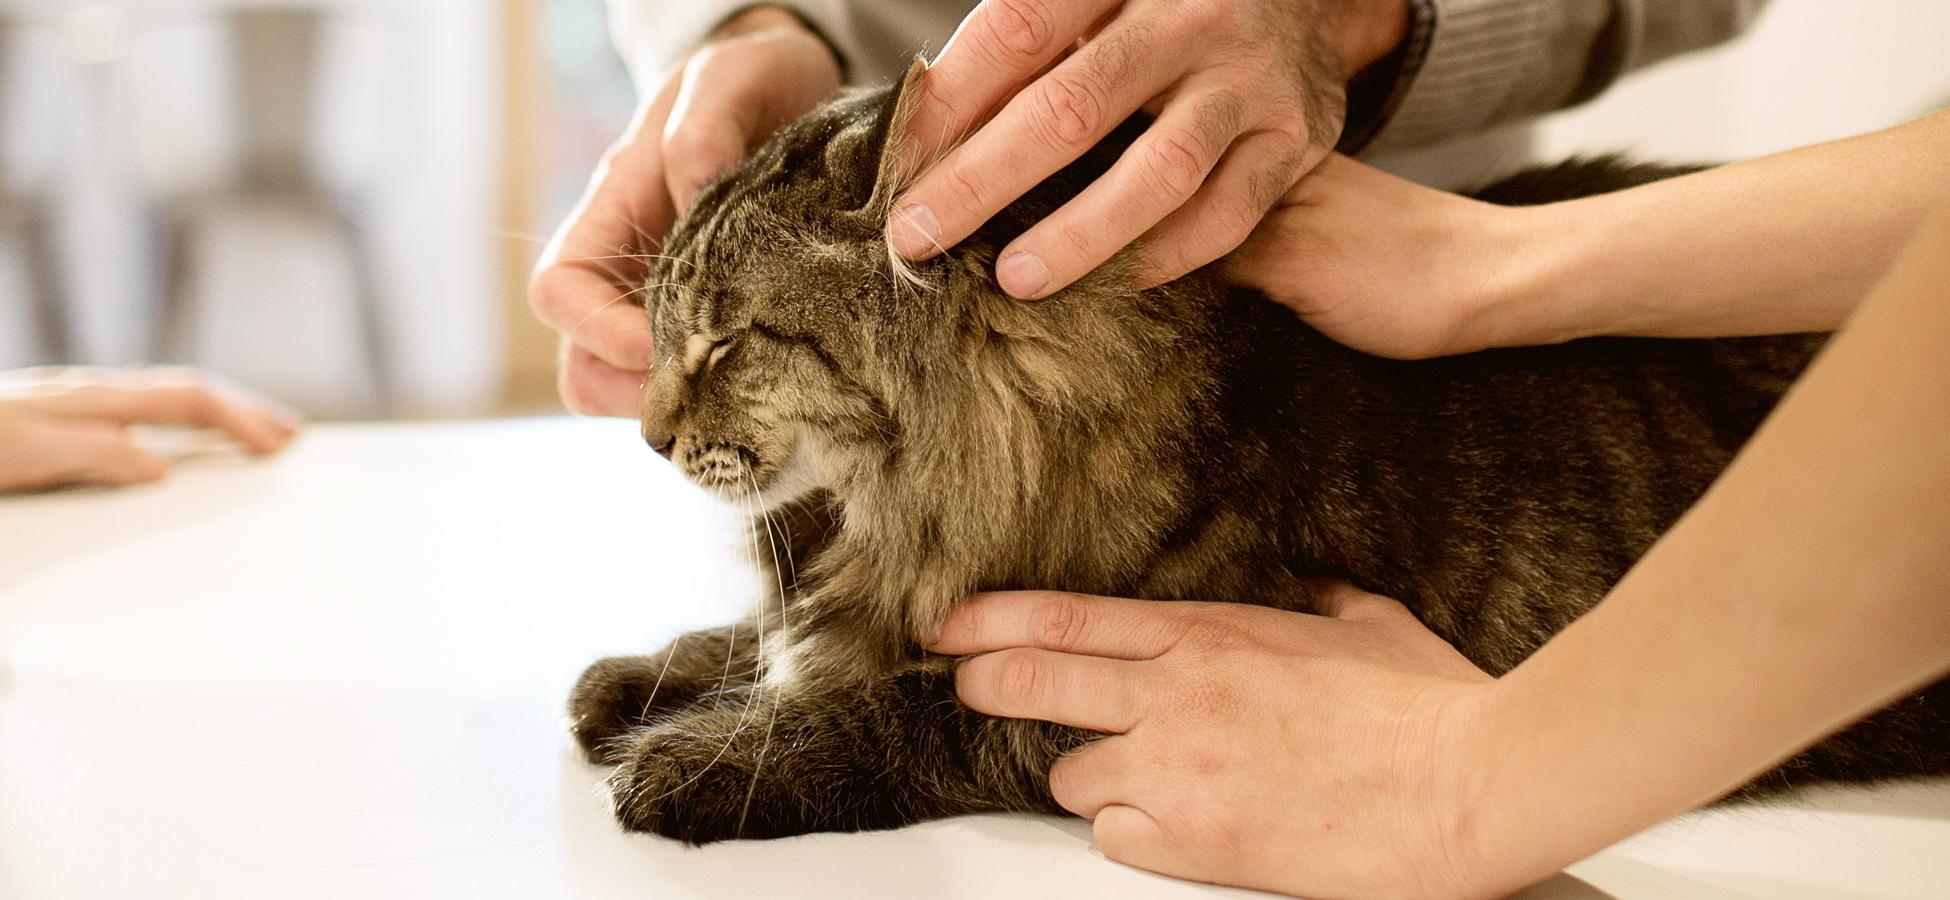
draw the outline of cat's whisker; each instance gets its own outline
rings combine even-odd
[[[649,284],[621,294],[591,311],[570,328],[569,333],[573,335],[591,320],[612,306],[624,302],[637,295],[653,290],[664,288],[676,288],[682,290],[692,290],[689,286],[674,282],[662,282]],[[645,325],[643,330],[648,330],[649,326]]]
[[[751,721],[755,721],[754,710],[762,701],[763,688],[757,681],[758,667],[764,656],[766,633],[764,612],[762,607],[754,617],[758,650],[753,663],[753,683],[747,692],[745,705],[727,733],[709,736],[724,738],[724,743],[715,756],[688,779],[655,797],[643,800],[637,796],[638,788],[629,788],[625,791],[629,798],[628,803],[655,802],[669,798],[698,781],[724,758]],[[729,693],[729,677],[736,647],[736,622],[731,627],[725,663],[716,695],[721,698]],[[757,559],[756,535],[747,527],[747,536],[752,559]],[[745,496],[748,510],[751,510],[752,495]],[[768,749],[771,724],[768,724]]]
[[[778,541],[773,532],[773,521],[760,487],[748,462],[741,458],[740,463],[746,478],[751,486],[751,497],[756,498],[757,509],[772,553],[773,567],[778,595],[779,630],[789,641],[790,633],[786,607],[788,603],[778,551]],[[753,763],[751,780],[741,811],[736,833],[742,837],[752,801],[764,762],[770,749],[781,702],[778,696],[770,698],[770,712],[764,739]],[[755,681],[755,695],[763,691],[763,681]],[[761,608],[758,613],[761,619],[765,617],[765,611]],[[759,660],[764,659],[762,646]]]

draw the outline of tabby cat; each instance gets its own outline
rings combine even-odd
[[[698,486],[754,511],[758,564],[775,571],[779,591],[739,625],[685,635],[657,655],[602,660],[586,671],[569,702],[575,736],[595,761],[612,764],[615,811],[625,826],[694,842],[884,828],[975,811],[1058,810],[1046,786],[1051,761],[1091,737],[1072,728],[984,717],[955,702],[950,660],[925,654],[916,641],[963,597],[980,589],[1043,588],[1162,600],[1224,601],[1309,610],[1302,577],[1332,575],[1400,600],[1481,668],[1502,674],[1594,604],[1715,477],[1821,345],[1820,335],[1710,341],[1601,339],[1419,362],[1386,361],[1340,347],[1257,293],[1224,284],[1210,269],[1141,293],[1118,261],[1040,304],[1011,301],[990,280],[996,251],[1104,172],[1142,125],[1131,123],[950,252],[905,273],[891,263],[882,228],[901,179],[890,142],[919,69],[900,87],[846,95],[810,113],[709,189],[669,237],[647,303],[657,353],[644,404],[644,437]],[[1861,780],[1950,771],[1950,689],[1940,683],[1795,758],[1749,790],[1827,779]],[[1500,203],[1536,203],[1631,186],[1674,171],[1599,162],[1524,174],[1481,194]]]

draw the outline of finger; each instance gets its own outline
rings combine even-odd
[[[1166,88],[1176,76],[1173,65],[1157,56],[1143,57],[1149,42],[1143,26],[1114,24],[1008,102],[992,121],[921,176],[896,204],[888,235],[901,255],[920,260],[963,240],[1007,205],[1085,153],[1117,125]]]
[[[1163,221],[1142,239],[1146,269],[1141,282],[1145,288],[1171,281],[1220,258],[1243,244],[1267,213],[1307,170],[1316,164],[1321,154],[1277,132],[1261,131],[1247,135],[1232,146],[1193,199]]]
[[[1019,647],[1033,647],[1059,652],[1129,660],[1154,659],[1169,650],[1184,634],[1187,626],[1174,605],[1161,602],[1098,597],[1061,592],[1007,592],[977,595],[966,600],[949,617],[929,647],[935,652],[950,655],[966,655]]]
[[[84,483],[122,486],[153,482],[167,475],[167,465],[162,458],[136,447],[126,429],[98,423],[69,422],[52,425],[50,446],[61,454],[61,463],[42,484],[48,486],[65,483]]]
[[[1021,299],[1042,299],[1097,268],[1192,198],[1245,125],[1246,100],[1228,91],[1220,90],[1175,98],[1101,179],[1015,241],[1001,254],[997,280],[1007,293]],[[1033,263],[1021,262],[1021,256],[1033,257]]]
[[[957,695],[964,704],[977,711],[998,717],[1046,721],[1113,734],[1129,731],[1141,713],[1133,685],[1140,674],[1132,662],[1060,653],[1030,648],[1016,648],[967,659],[956,670]]]
[[[1061,807],[1082,818],[1095,819],[1105,807],[1132,802],[1134,790],[1140,782],[1153,779],[1156,773],[1148,772],[1143,765],[1130,751],[1132,738],[1124,736],[1112,736],[1094,741],[1060,758],[1052,765],[1049,775],[1050,795]]]
[[[1314,596],[1317,615],[1355,621],[1374,621],[1414,616],[1402,604],[1390,598],[1365,591],[1345,581],[1337,580],[1314,579],[1306,582],[1304,586]]]
[[[931,65],[923,82],[924,97],[906,126],[908,162],[917,167],[933,160],[1062,54],[1119,0],[984,0],[965,18]]]
[[[225,389],[200,381],[167,381],[151,386],[89,385],[30,401],[39,410],[68,419],[98,419],[120,424],[167,424],[219,429],[233,436],[257,453],[269,453],[282,447],[296,430],[296,424],[266,403],[253,400],[232,389]]]
[[[674,217],[663,172],[661,135],[680,84],[674,77],[639,113],[636,121],[598,166],[583,197],[542,254],[529,290],[530,308],[540,321],[616,368],[646,370],[653,351],[648,330],[627,328],[629,323],[642,324],[641,314],[626,294],[642,286],[650,269],[648,261]]]
[[[780,128],[799,117],[839,86],[839,63],[823,40],[801,28],[767,30],[714,44],[698,52],[686,66],[683,83],[662,137],[668,189],[679,214],[688,212],[702,188],[728,172]],[[807,69],[824,70],[824,77]]]
[[[616,369],[641,373],[647,371],[654,349],[645,311],[634,299],[642,295],[641,285],[628,289],[618,288],[607,274],[571,264],[543,272],[531,288],[531,307],[541,321],[588,354]]]
[[[690,209],[698,191],[735,166],[748,153],[759,125],[758,117],[769,91],[763,68],[735,65],[740,47],[734,44],[709,47],[696,54],[686,67],[681,88],[661,137],[667,189],[679,216]]]
[[[566,408],[579,415],[636,418],[640,416],[646,376],[645,372],[619,368],[565,340],[563,346],[561,363],[558,369],[558,389]]]
[[[1190,880],[1210,880],[1179,840],[1150,814],[1136,807],[1127,805],[1111,805],[1103,808],[1093,820],[1093,839],[1107,858],[1135,867]]]

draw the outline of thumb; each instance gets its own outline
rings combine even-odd
[[[1120,863],[1154,872],[1190,880],[1204,881],[1209,880],[1179,840],[1147,812],[1124,804],[1103,807],[1093,820],[1093,839],[1105,856]]]
[[[1354,621],[1375,621],[1412,615],[1404,606],[1395,600],[1360,589],[1345,581],[1333,580],[1310,580],[1305,585],[1314,598],[1318,615]]]
[[[689,211],[698,193],[710,182],[737,165],[745,157],[756,137],[765,103],[764,85],[754,82],[750,68],[736,65],[736,47],[708,47],[694,57],[683,72],[681,87],[662,136],[665,179],[670,196],[679,216]]]

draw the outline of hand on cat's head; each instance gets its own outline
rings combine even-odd
[[[1135,0],[996,0],[977,6],[933,64],[925,98],[908,128],[917,162],[940,157],[902,197],[888,233],[901,254],[920,261],[960,242],[1024,193],[1074,161],[1141,109],[1157,119],[1107,175],[1001,251],[995,275],[1009,295],[1040,300],[1069,285],[1135,242],[1142,245],[1145,285],[1174,280],[1235,248],[1278,198],[1332,150],[1346,116],[1346,87],[1353,74],[1391,52],[1407,34],[1407,5],[1397,0]]]
[[[636,292],[641,289],[665,233],[705,183],[738,163],[755,145],[833,92],[840,84],[840,65],[830,49],[791,15],[778,9],[758,8],[734,18],[648,98],[627,131],[599,166],[582,201],[542,255],[530,288],[530,305],[537,317],[563,336],[559,388],[564,405],[579,414],[636,417],[653,348]]]

